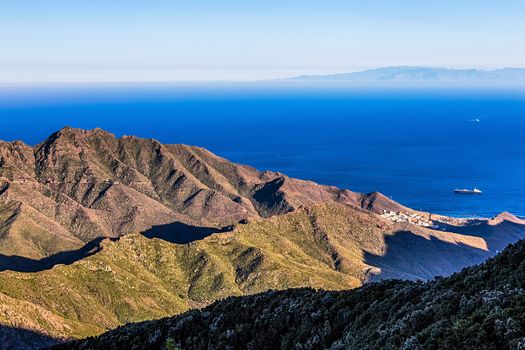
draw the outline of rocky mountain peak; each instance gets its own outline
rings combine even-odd
[[[190,225],[220,229],[251,218],[259,218],[284,214],[303,206],[332,201],[372,210],[383,207],[390,201],[384,197],[377,201],[378,195],[368,197],[350,191],[287,177],[281,173],[270,171],[260,172],[253,168],[233,163],[210,152],[204,148],[184,145],[163,145],[158,140],[133,137],[118,138],[113,134],[101,129],[85,130],[69,127],[64,127],[33,148],[22,144],[0,143],[0,175],[8,179],[9,200],[25,204],[34,209],[33,215],[44,215],[47,227],[59,226],[66,236],[57,237],[52,230],[45,232],[47,239],[57,239],[58,243],[50,250],[29,242],[32,256],[44,256],[62,251],[61,242],[70,247],[69,241],[85,242],[96,237],[112,237],[134,232],[144,232],[154,227],[179,222]],[[3,246],[10,244],[10,234],[0,240],[0,254]]]

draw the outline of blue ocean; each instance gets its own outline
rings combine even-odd
[[[525,89],[423,88],[374,88],[305,86],[281,84],[195,84],[154,84],[56,85],[0,85],[0,139],[9,141],[20,139],[30,144],[36,144],[65,125],[88,129],[100,127],[116,134],[154,138],[166,143],[182,143],[202,146],[233,161],[264,169],[277,170],[291,176],[362,192],[379,191],[412,208],[460,217],[489,217],[504,210],[525,217]],[[480,188],[484,194],[475,196],[454,195],[453,188]]]

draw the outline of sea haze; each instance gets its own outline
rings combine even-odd
[[[65,125],[83,128],[101,127],[118,135],[133,135],[157,139],[164,143],[183,143],[202,146],[233,161],[251,165],[259,169],[277,170],[291,176],[362,192],[379,191],[410,207],[453,216],[491,216],[504,210],[525,217],[525,91],[521,88],[508,89],[438,88],[379,88],[337,87],[291,84],[231,84],[127,85],[123,84],[89,85],[56,85],[35,86],[13,85],[0,86],[0,140],[20,139],[34,145]],[[474,188],[484,190],[480,196],[453,195],[453,188]]]

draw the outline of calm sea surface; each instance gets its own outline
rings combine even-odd
[[[137,85],[114,84],[105,86],[81,85],[0,86],[0,140],[21,139],[30,144],[36,144],[64,125],[85,128],[101,127],[119,135],[134,135],[157,139],[165,143],[183,143],[202,146],[233,161],[251,165],[257,168],[282,171],[288,175],[362,192],[379,191],[410,207],[455,216],[490,216],[505,210],[525,217],[525,89],[373,89],[227,84],[198,85]],[[480,188],[484,193],[479,196],[453,195],[453,188]]]

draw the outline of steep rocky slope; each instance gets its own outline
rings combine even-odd
[[[428,283],[401,281],[391,281],[368,285],[353,291],[332,292],[298,289],[279,292],[273,291],[251,296],[228,298],[202,310],[194,310],[176,317],[125,326],[92,339],[61,345],[54,349],[127,349],[131,345],[143,349],[377,349],[525,349],[525,241],[520,241],[484,264],[467,269],[448,278],[440,278]]]
[[[17,256],[34,259],[41,259],[60,252],[76,249],[98,237],[117,237],[127,233],[146,231],[158,226],[170,231],[170,224],[177,223],[199,227],[222,228],[246,219],[266,217],[289,212],[301,206],[330,201],[366,207],[377,210],[388,208],[403,209],[400,205],[378,194],[364,195],[287,177],[277,172],[260,172],[247,166],[237,165],[217,156],[202,148],[183,145],[163,145],[155,140],[124,136],[120,138],[99,129],[88,131],[66,127],[35,147],[31,147],[19,142],[0,142],[0,269],[9,267],[3,256]],[[180,232],[171,229],[174,241]]]

